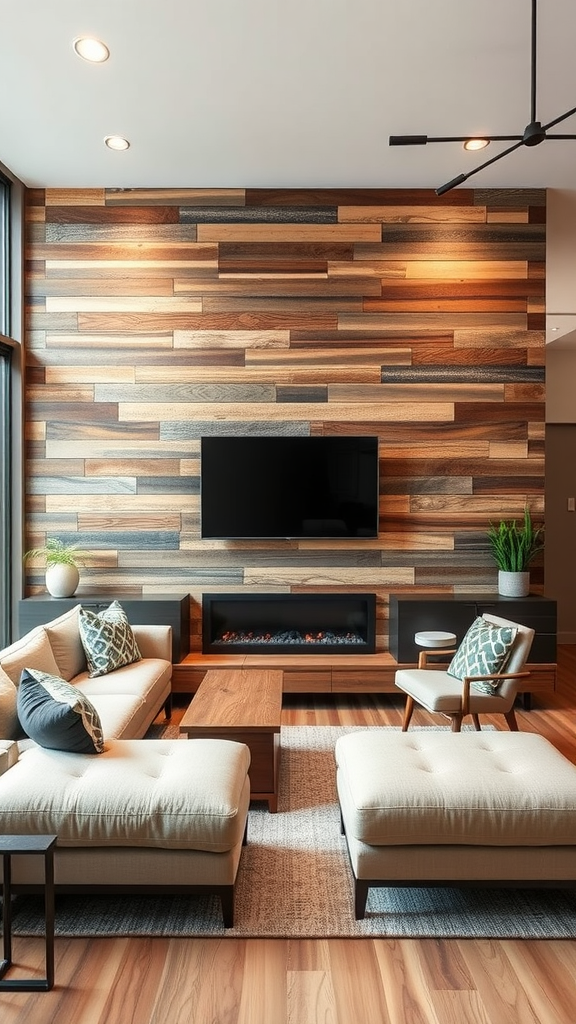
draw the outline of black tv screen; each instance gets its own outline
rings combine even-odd
[[[201,438],[201,537],[206,538],[231,539],[279,539],[357,537],[373,538],[378,536],[378,440],[377,436],[265,437],[214,436]]]

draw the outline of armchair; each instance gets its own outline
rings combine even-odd
[[[476,730],[480,730],[479,715],[483,713],[497,713],[503,715],[510,730],[517,731],[518,726],[513,707],[520,680],[530,674],[525,667],[534,636],[534,630],[515,622],[485,613],[481,618],[485,623],[498,627],[510,627],[516,631],[502,668],[481,674],[472,670],[459,678],[447,671],[448,666],[429,667],[430,658],[445,655],[452,657],[454,651],[434,650],[425,650],[420,653],[418,669],[398,669],[395,678],[395,685],[406,694],[402,731],[407,731],[416,704],[433,713],[439,713],[450,719],[453,731],[459,732],[464,718],[470,714]],[[487,684],[485,693],[476,687],[476,683]]]

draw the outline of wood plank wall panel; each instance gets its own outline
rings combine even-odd
[[[440,198],[427,189],[29,190],[27,208],[27,547],[40,546],[48,535],[78,542],[91,553],[81,575],[83,588],[149,593],[191,591],[194,647],[200,648],[200,602],[203,591],[292,592],[370,590],[378,594],[377,645],[387,649],[388,593],[408,589],[423,592],[494,591],[497,579],[484,536],[491,518],[519,516],[528,501],[538,521],[544,514],[544,399],[545,192],[541,190],[455,190]],[[205,542],[199,536],[199,441],[202,434],[248,433],[304,435],[378,433],[380,444],[380,535],[375,541]],[[30,565],[27,593],[43,591],[42,568]],[[533,589],[542,591],[542,566],[532,568]]]

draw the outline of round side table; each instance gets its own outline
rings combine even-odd
[[[455,647],[457,638],[455,633],[444,631],[422,631],[416,633],[414,637],[415,643],[420,647],[432,649],[435,648],[447,650]]]

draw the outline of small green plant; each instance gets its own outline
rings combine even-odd
[[[73,545],[67,544],[57,538],[47,538],[45,547],[29,550],[23,555],[24,562],[37,558],[44,558],[46,563],[47,568],[56,565],[68,565],[77,567],[83,563],[87,553],[79,549],[78,545],[74,544]]]
[[[516,520],[502,521],[497,525],[491,524],[488,532],[488,536],[492,552],[499,569],[508,572],[525,572],[535,556],[544,548],[544,526],[534,528],[529,508],[525,506],[523,523],[518,524]]]

